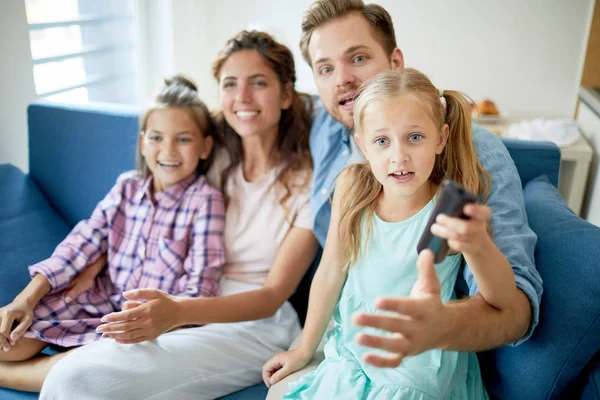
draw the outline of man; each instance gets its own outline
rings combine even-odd
[[[423,253],[418,260],[419,278],[410,298],[394,298],[380,299],[375,306],[381,309],[396,312],[397,317],[387,314],[355,315],[355,324],[382,329],[397,334],[392,336],[361,335],[358,340],[361,345],[388,351],[388,356],[369,355],[368,362],[377,367],[397,367],[404,357],[436,348],[447,350],[475,352],[489,349],[509,343],[518,344],[527,339],[537,324],[542,287],[542,281],[534,266],[533,257],[536,237],[527,224],[520,180],[515,166],[508,152],[497,137],[478,126],[473,126],[473,136],[479,159],[491,177],[492,185],[487,204],[492,210],[492,223],[495,243],[512,265],[519,290],[515,302],[508,311],[500,311],[487,304],[478,293],[478,288],[467,266],[464,270],[464,278],[468,286],[468,298],[442,304],[439,295],[439,284],[433,271],[433,256]],[[301,49],[305,61],[311,66],[322,104],[318,104],[311,132],[310,145],[315,169],[311,202],[315,219],[314,230],[320,244],[324,245],[331,214],[330,196],[335,178],[346,165],[361,161],[361,155],[351,136],[353,125],[352,111],[359,86],[366,80],[385,70],[404,68],[402,51],[397,47],[391,18],[382,6],[373,4],[365,5],[362,0],[316,0],[305,13],[302,25]],[[455,218],[454,223],[468,231],[470,223]],[[293,380],[297,380],[300,374],[293,374]]]

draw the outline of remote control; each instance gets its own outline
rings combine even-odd
[[[452,180],[447,179],[442,182],[437,204],[418,243],[417,250],[418,253],[425,249],[429,249],[434,253],[435,259],[434,263],[437,264],[444,260],[449,250],[448,245],[446,240],[436,236],[431,233],[431,227],[439,214],[444,214],[453,217],[458,217],[464,219],[469,219],[463,212],[464,206],[469,203],[475,203],[479,200],[478,196],[470,192]]]

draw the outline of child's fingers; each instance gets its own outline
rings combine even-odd
[[[262,377],[264,382],[267,387],[271,387],[271,379],[274,372],[281,368],[281,364],[277,359],[273,358],[272,359],[266,362],[263,367],[262,372]]]
[[[10,351],[11,347],[9,342],[7,338],[4,335],[0,334],[0,347],[1,347],[3,351],[7,352]]]
[[[275,384],[284,378],[288,375],[289,375],[289,369],[287,365],[283,365],[278,371],[273,374],[270,380],[271,384]]]
[[[25,316],[13,330],[11,334],[10,335],[10,340],[13,347],[16,343],[18,341],[31,325],[32,321],[32,320],[29,316]]]
[[[0,320],[0,335],[1,335],[5,338],[9,338],[12,326],[15,319],[14,314],[14,312],[9,311],[5,313],[4,314]]]
[[[486,221],[490,219],[491,215],[491,208],[485,205],[479,204],[475,204],[471,203],[466,205],[463,210],[464,214],[473,219],[481,221]]]
[[[83,280],[79,280],[69,289],[65,295],[65,300],[68,304],[74,299],[91,288],[93,281],[85,279]]]
[[[454,232],[449,228],[446,226],[442,225],[439,223],[434,223],[431,227],[430,231],[434,235],[443,239],[452,239],[457,236],[456,232]]]

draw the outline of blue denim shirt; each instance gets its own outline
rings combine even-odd
[[[542,292],[542,280],[535,267],[533,256],[537,237],[529,227],[526,216],[521,182],[515,165],[508,151],[498,137],[481,127],[473,124],[473,138],[478,158],[492,179],[492,186],[487,204],[492,210],[491,226],[494,233],[494,242],[508,260],[513,269],[517,286],[528,296],[531,304],[532,318],[530,327],[526,335],[514,344],[518,344],[528,339],[539,321],[539,309]],[[331,215],[330,197],[333,191],[336,177],[346,165],[350,156],[350,132],[340,123],[327,113],[319,99],[315,97],[313,119],[310,137],[310,149],[314,167],[311,203],[314,219],[313,230],[321,246],[324,246]],[[464,269],[463,276],[471,296],[479,291],[473,275],[467,265]]]

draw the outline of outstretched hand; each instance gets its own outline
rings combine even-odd
[[[387,355],[378,355],[368,352],[364,357],[364,362],[374,366],[384,368],[395,368],[401,363],[404,357],[415,355],[439,347],[443,334],[442,330],[444,326],[445,310],[440,294],[440,283],[435,270],[433,253],[429,250],[422,250],[417,259],[418,278],[413,287],[409,297],[377,299],[375,306],[379,309],[396,313],[395,315],[358,313],[353,317],[353,321],[356,325],[375,328],[392,333],[392,336],[382,336],[363,333],[357,335],[356,340],[361,345],[386,351]]]
[[[163,291],[155,289],[138,289],[123,293],[128,301],[124,303],[122,311],[109,314],[104,316],[101,321],[105,323],[97,328],[97,332],[103,333],[103,337],[114,338],[118,343],[131,344],[154,339],[179,325],[179,304],[177,298]]]

